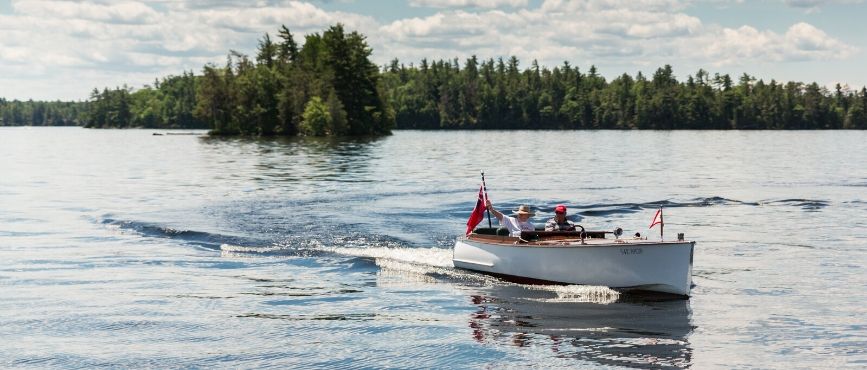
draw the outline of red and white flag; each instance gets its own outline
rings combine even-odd
[[[662,227],[664,227],[662,208],[659,208],[654,217],[651,224],[650,224],[649,228],[653,228],[654,226],[658,224]]]
[[[467,222],[467,226],[466,235],[469,235],[478,224],[482,221],[484,217],[484,213],[486,209],[486,200],[487,200],[484,187],[484,184],[482,184],[479,190],[477,202]]]

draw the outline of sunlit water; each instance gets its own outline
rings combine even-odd
[[[279,140],[211,139],[194,135],[153,135],[151,130],[90,130],[74,128],[0,128],[0,367],[276,367],[381,368],[576,367],[765,368],[867,367],[867,132],[398,132],[386,138],[343,141],[305,139]],[[605,287],[518,285],[451,267],[451,249],[474,204],[482,168],[486,172],[490,197],[502,211],[526,202],[539,212],[533,221],[541,225],[559,202],[567,205],[572,219],[593,230],[623,229],[656,237],[657,229],[646,230],[658,204],[665,206],[666,236],[681,232],[697,242],[691,300],[670,300],[622,295]]]

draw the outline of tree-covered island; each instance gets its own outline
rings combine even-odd
[[[87,103],[0,101],[0,125],[78,125],[97,128],[211,128],[211,134],[260,136],[281,135],[381,135],[396,129],[867,129],[867,88],[848,90],[838,84],[832,92],[814,83],[765,81],[743,73],[738,79],[701,70],[678,82],[670,65],[658,68],[652,76],[624,74],[607,82],[592,65],[586,72],[566,62],[553,68],[541,67],[534,61],[522,70],[518,58],[480,60],[474,56],[461,63],[457,60],[422,61],[408,66],[395,59],[381,69],[370,61],[371,50],[362,34],[346,31],[338,24],[319,34],[306,35],[301,48],[285,25],[279,30],[275,41],[267,33],[260,41],[254,58],[232,51],[223,65],[206,65],[200,76],[190,72],[164,78],[135,91],[126,87],[93,91]]]

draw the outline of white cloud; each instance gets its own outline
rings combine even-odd
[[[801,22],[790,27],[785,34],[784,39],[793,45],[798,50],[806,52],[815,52],[830,51],[847,52],[850,48],[838,41],[830,37],[824,32],[809,24]]]
[[[274,32],[280,24],[291,25],[293,29],[318,31],[330,25],[340,22],[350,28],[369,26],[376,23],[372,18],[349,13],[335,12],[327,12],[311,4],[292,1],[280,6],[229,8],[220,8],[195,12],[196,17],[195,21],[206,24],[216,29],[232,29],[244,32],[261,33],[265,31]]]
[[[514,54],[524,61],[536,59],[549,66],[559,65],[564,59],[576,64],[622,65],[685,64],[709,66],[744,65],[771,61],[775,62],[846,59],[859,50],[806,23],[795,23],[784,34],[748,25],[736,28],[727,28],[712,24],[706,24],[700,19],[681,11],[690,5],[687,1],[665,0],[593,0],[583,1],[547,0],[538,9],[500,10],[476,12],[460,11],[445,11],[426,17],[398,20],[382,27],[383,32],[395,36],[382,40],[382,53],[402,59],[414,44],[441,51],[437,55],[456,50],[445,58],[464,58],[474,54],[487,58]]]
[[[642,58],[658,54],[674,54],[671,39],[693,38],[705,30],[699,18],[680,13],[662,11],[668,8],[682,8],[678,1],[664,0],[623,1],[615,0],[592,0],[583,2],[547,1],[539,8],[510,11],[496,10],[479,12],[453,11],[440,12],[427,17],[398,20],[382,27],[382,32],[396,36],[383,41],[383,53],[404,59],[401,51],[416,45],[437,46],[445,50],[458,50],[457,54],[449,56],[463,58],[475,54],[485,58],[515,55],[525,62],[535,59],[546,65],[559,65],[565,60],[575,63],[600,62],[620,58]]]
[[[567,14],[594,13],[613,10],[637,10],[649,12],[669,12],[683,10],[687,5],[689,1],[679,0],[588,0],[582,1],[560,0],[545,0],[541,6],[541,10],[546,13],[562,13]]]
[[[671,14],[660,12],[650,12],[630,10],[622,10],[618,11],[605,11],[598,14],[596,18],[603,21],[592,25],[596,30],[631,38],[641,38],[645,39],[663,37],[671,37],[686,36],[698,32],[702,26],[702,22],[697,18],[683,14]]]
[[[108,4],[99,4],[80,2],[60,1],[24,0],[12,2],[12,7],[14,12],[21,15],[45,18],[91,20],[112,23],[131,23],[138,24],[149,23],[158,18],[159,14],[150,7],[140,2],[127,1]]]
[[[863,3],[863,0],[783,0],[787,5],[792,7],[812,9],[819,8],[828,5],[836,5],[838,4],[843,5]]]
[[[407,39],[433,37],[444,39],[454,35],[469,36],[478,34],[487,30],[486,25],[490,25],[492,19],[481,16],[477,14],[462,12],[456,12],[447,14],[441,13],[425,18],[414,18],[396,21],[381,28],[382,31],[390,34],[394,39]]]
[[[743,26],[736,29],[724,28],[718,33],[711,33],[707,35],[705,51],[704,55],[716,65],[742,65],[752,63],[756,61],[774,61],[829,60],[846,58],[856,52],[857,48],[848,45],[828,36],[826,33],[807,23],[798,23],[791,26],[785,34],[778,34],[771,31],[760,31],[750,26]]]
[[[410,6],[419,7],[446,8],[472,8],[470,7],[481,8],[518,7],[527,6],[528,0],[410,0]]]

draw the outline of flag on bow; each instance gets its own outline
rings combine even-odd
[[[467,222],[467,226],[466,235],[469,235],[478,224],[482,221],[484,217],[484,213],[486,209],[486,200],[487,200],[483,183],[480,187],[478,195],[477,202]]]

